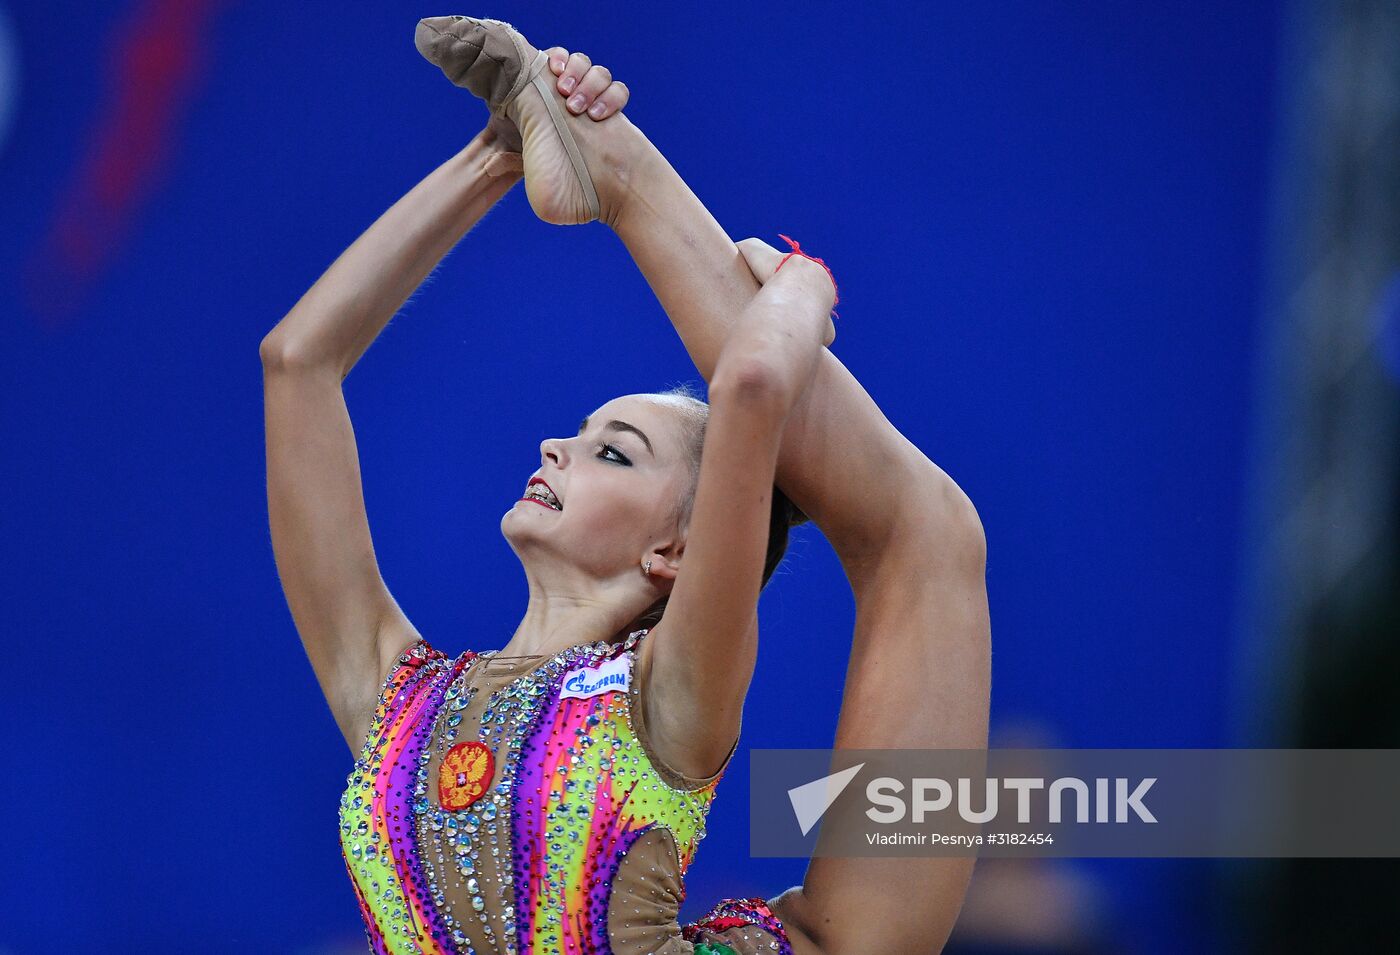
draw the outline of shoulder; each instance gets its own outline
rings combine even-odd
[[[418,696],[424,688],[432,685],[431,674],[450,668],[455,660],[420,636],[405,645],[398,647],[383,663],[369,704],[363,708],[352,730],[352,739],[358,741],[358,746],[352,742],[352,752],[359,752],[370,739],[375,724],[392,718],[393,714]],[[469,650],[455,657],[456,665],[464,665],[477,655]]]
[[[447,655],[419,634],[409,634],[381,638],[379,647],[380,673],[391,677],[396,673],[404,669],[413,670],[435,661],[447,659]]]
[[[389,691],[401,686],[427,671],[432,670],[452,662],[452,658],[423,638],[419,638],[408,645],[399,649],[390,656],[380,681],[377,710],[382,711]],[[465,653],[456,659],[469,658],[475,654]]]

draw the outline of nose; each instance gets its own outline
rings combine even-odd
[[[567,459],[567,453],[564,446],[564,442],[555,438],[549,438],[542,441],[540,447],[542,463],[551,462],[557,467],[563,467]]]

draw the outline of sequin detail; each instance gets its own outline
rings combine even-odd
[[[361,755],[350,774],[340,804],[340,833],[342,852],[365,923],[371,950],[376,953],[443,953],[453,951],[447,930],[431,899],[422,862],[416,849],[411,801],[417,756],[425,750],[432,724],[431,711],[450,675],[445,655],[421,641],[403,654],[386,682]],[[474,655],[464,653],[453,669],[464,667]]]
[[[710,951],[717,952],[749,953],[761,950],[771,950],[783,955],[793,955],[793,949],[782,922],[762,898],[724,899],[715,905],[706,915],[682,929],[684,939],[697,944],[694,952],[698,955],[708,946]]]
[[[619,688],[585,698],[559,697],[566,672],[621,659],[632,668],[645,629],[618,643],[599,642],[567,649],[485,697],[478,728],[461,718],[477,691],[472,672],[495,655],[465,653],[453,661],[421,640],[403,655],[385,683],[362,753],[349,777],[340,808],[342,850],[373,952],[523,955],[609,953],[608,910],[612,885],[629,850],[643,834],[659,826],[675,837],[674,871],[684,874],[694,856],[719,776],[691,790],[673,787],[648,757],[632,723],[632,708],[641,698]],[[458,791],[480,777],[490,788],[461,805]],[[479,760],[482,752],[492,757],[496,778]],[[438,777],[429,778],[429,762],[440,757]],[[459,728],[474,737],[459,742]],[[482,948],[471,947],[468,929]]]

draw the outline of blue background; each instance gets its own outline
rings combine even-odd
[[[511,4],[462,12],[510,19],[538,45],[584,50],[633,89],[632,115],[735,238],[789,233],[833,266],[842,295],[836,350],[897,426],[970,493],[987,528],[994,647],[993,732],[1033,726],[1057,746],[1200,746],[1233,743],[1237,609],[1281,16],[1272,3],[1026,3],[987,4]],[[159,136],[128,128],[92,152],[117,96],[115,49],[168,4],[7,2],[20,67],[17,106],[0,154],[0,295],[9,653],[3,706],[11,761],[0,796],[8,846],[0,873],[0,946],[10,951],[299,952],[355,950],[363,936],[337,844],[336,803],[351,763],[291,625],[267,538],[259,341],[335,256],[389,204],[476,133],[485,110],[418,57],[411,40],[417,17],[449,11],[396,3],[221,3],[184,36],[191,70]],[[524,579],[497,526],[549,435],[570,434],[581,416],[612,396],[699,379],[621,244],[601,225],[559,230],[536,221],[518,188],[469,235],[358,365],[346,383],[378,558],[388,585],[420,631],[448,652],[501,646],[524,608]],[[853,617],[851,594],[827,544],[808,526],[762,602],[763,642],[742,747],[825,747],[833,736]],[[1181,951],[1211,937],[1198,868],[1180,862],[1089,863],[1134,951]],[[689,882],[688,917],[721,896],[772,894],[801,879],[801,861],[747,858],[746,752],[739,752]],[[97,251],[78,269],[48,241],[94,155],[136,157],[148,165],[123,213],[79,219]],[[516,302],[510,317],[474,303],[506,293]]]

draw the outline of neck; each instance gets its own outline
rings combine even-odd
[[[632,626],[656,598],[632,581],[592,581],[586,586],[563,587],[556,585],[546,586],[527,573],[529,599],[525,613],[510,640],[500,652],[501,656],[553,655],[571,647],[601,641],[617,642],[624,639],[636,628]]]

